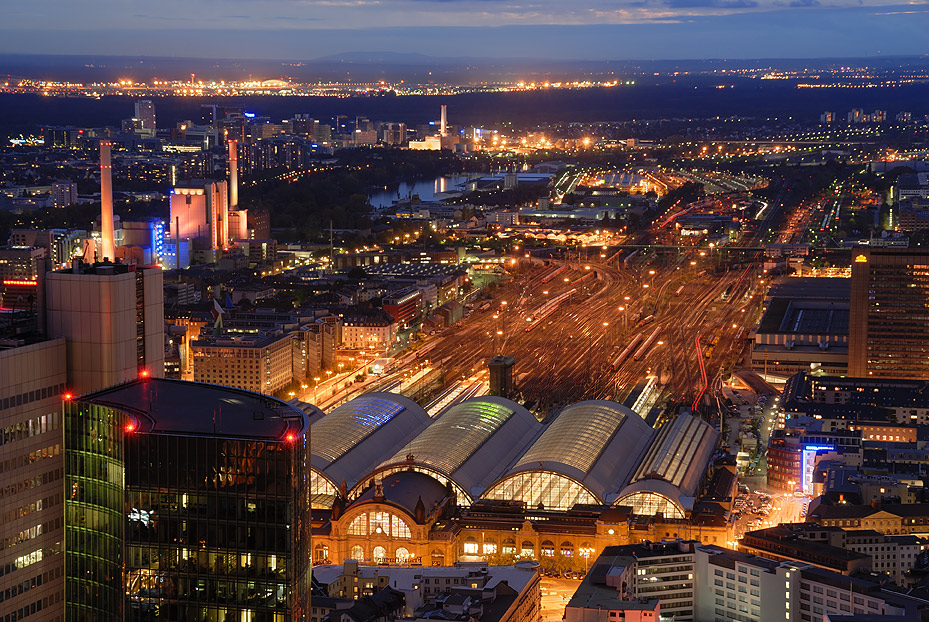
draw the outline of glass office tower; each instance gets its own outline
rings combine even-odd
[[[68,457],[112,444],[94,464],[93,475],[72,476],[69,459],[68,482],[97,486],[104,496],[93,500],[93,509],[102,520],[91,528],[68,524],[66,534],[92,532],[76,549],[66,546],[69,565],[79,573],[90,567],[96,581],[90,585],[106,598],[124,599],[121,605],[104,610],[117,613],[122,606],[126,620],[194,622],[283,622],[301,617],[309,603],[310,557],[310,523],[309,492],[305,475],[308,426],[306,416],[296,408],[266,396],[210,385],[152,378],[82,397],[74,406],[88,422],[82,429],[74,416],[75,430],[89,429],[81,450],[68,448]],[[82,592],[68,590],[75,595],[75,606],[85,607]],[[68,581],[83,587],[87,580],[70,577]]]

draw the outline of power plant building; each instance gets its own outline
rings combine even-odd
[[[67,341],[67,367],[69,371],[70,389],[74,394],[97,390],[133,380],[142,372],[152,377],[161,377],[164,372],[164,307],[163,274],[161,268],[145,268],[130,264],[84,264],[75,259],[74,268],[50,272],[45,275],[45,293],[47,333],[51,338],[64,337]]]
[[[170,191],[170,220],[169,227],[172,242],[188,240],[192,243],[193,249],[210,258],[215,257],[215,252],[226,248],[229,243],[228,196],[226,181],[201,180],[179,185]]]

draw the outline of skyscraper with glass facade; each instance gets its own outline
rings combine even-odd
[[[883,249],[854,250],[852,264],[848,374],[853,377],[929,379],[929,252],[918,249]]]
[[[225,621],[279,622],[303,618],[309,602],[310,562],[310,505],[307,481],[308,421],[303,412],[281,401],[247,392],[210,385],[160,379],[145,379],[82,397],[65,405],[65,514],[66,620]]]

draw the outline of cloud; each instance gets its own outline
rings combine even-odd
[[[755,0],[665,0],[664,4],[669,7],[679,9],[709,8],[716,9],[745,9],[758,7],[758,2]]]
[[[820,6],[819,0],[792,0],[789,4],[790,7],[799,8],[811,7],[815,7]]]

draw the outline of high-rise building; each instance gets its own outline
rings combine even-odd
[[[77,202],[77,185],[73,181],[65,180],[57,180],[51,184],[51,192],[52,206],[55,208],[61,208],[69,206]]]
[[[0,463],[2,470],[0,489],[0,609],[4,619],[31,619],[61,622],[64,604],[64,582],[63,471],[61,401],[66,389],[66,341],[61,338],[42,342],[25,343],[0,350]]]
[[[156,128],[155,105],[151,100],[139,100],[135,102],[135,111],[134,118],[140,121],[141,129],[154,131]]]
[[[164,352],[163,274],[160,268],[138,268],[134,265],[120,264],[83,264],[76,260],[74,268],[47,273],[45,280],[47,334],[51,337],[63,337],[68,341],[67,364],[71,391],[76,394],[98,390],[132,380],[142,373],[155,377],[163,376]]]
[[[926,305],[929,298],[929,252],[916,249],[894,249],[885,248],[861,250],[853,252],[849,330],[849,354],[848,375],[854,377],[866,377],[929,379],[929,310]]]
[[[303,412],[280,401],[247,392],[201,384],[161,379],[142,379],[66,402],[63,416],[64,504],[55,512],[64,523],[65,620],[305,620],[309,603],[310,537],[309,488],[301,484],[308,445],[308,421]]]

